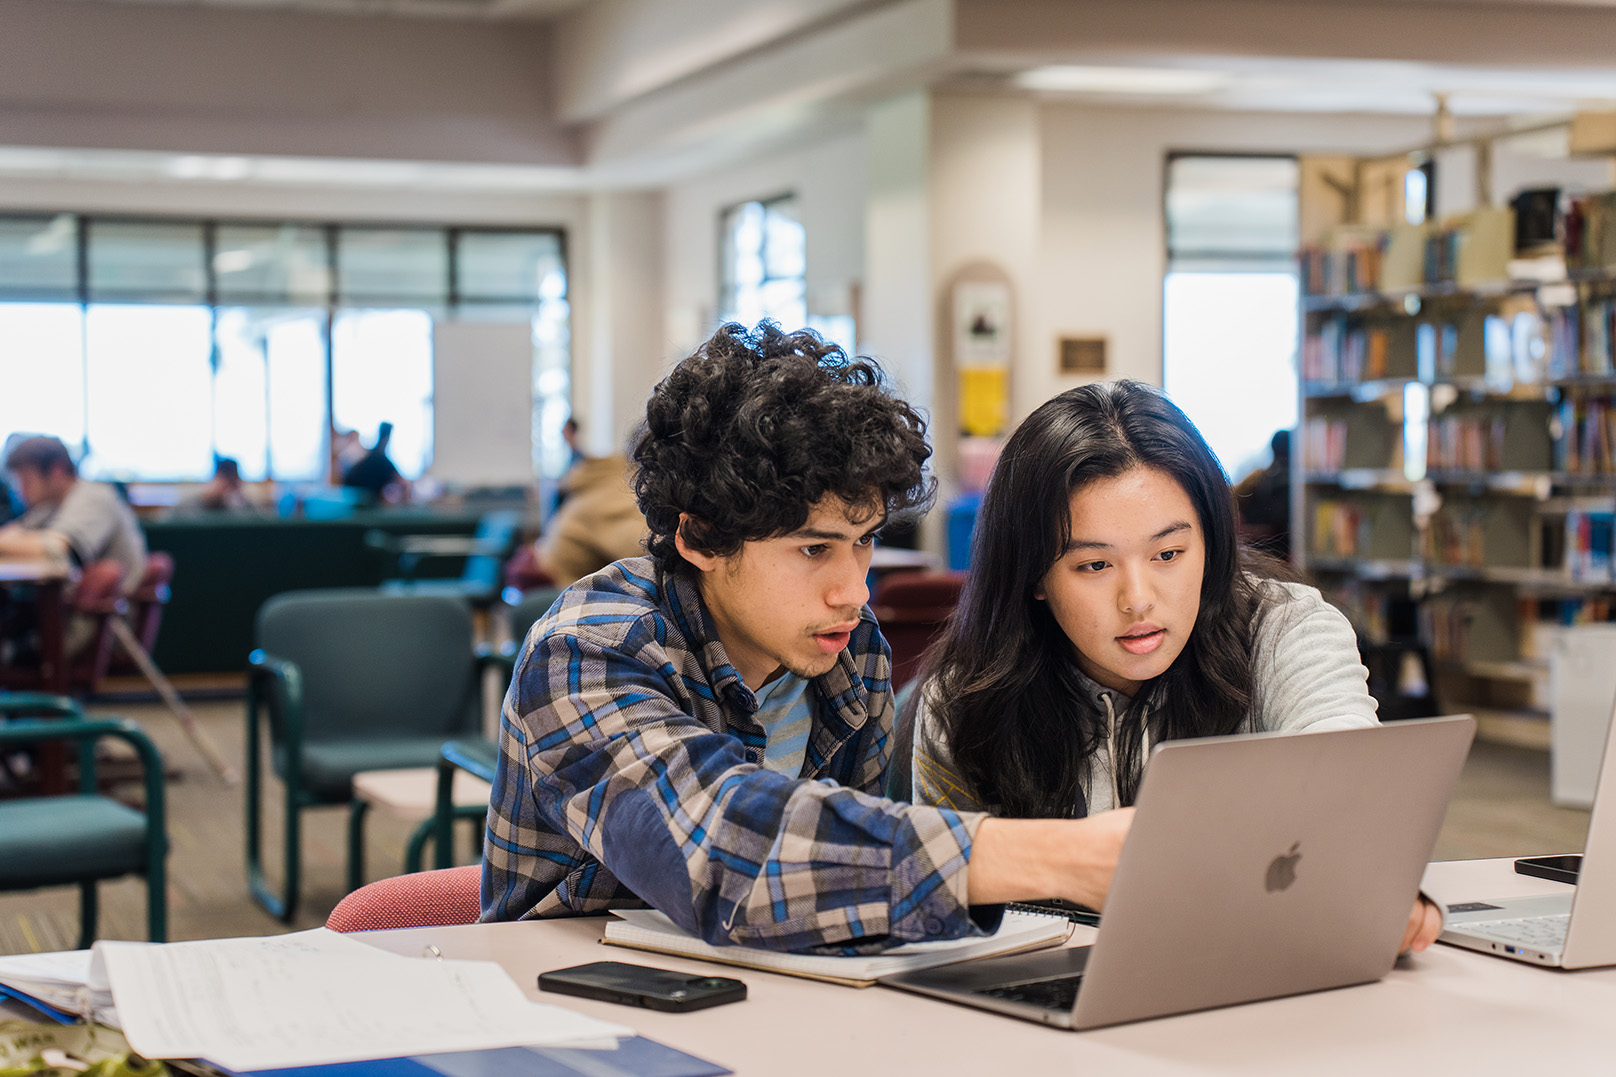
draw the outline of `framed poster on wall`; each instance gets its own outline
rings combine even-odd
[[[966,279],[955,283],[952,296],[953,353],[960,380],[959,417],[962,433],[975,437],[999,437],[1006,432],[1009,410],[1009,374],[1011,351],[1012,294],[1008,282]]]

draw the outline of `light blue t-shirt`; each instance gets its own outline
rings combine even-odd
[[[809,680],[787,671],[757,692],[759,708],[755,716],[767,736],[763,766],[768,769],[794,777],[800,776],[812,723],[811,701],[808,692]]]

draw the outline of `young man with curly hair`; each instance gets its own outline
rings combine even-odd
[[[1078,820],[1009,820],[882,799],[893,717],[889,651],[867,607],[866,579],[875,535],[890,515],[924,508],[932,495],[924,419],[886,390],[880,370],[805,331],[788,334],[765,322],[753,330],[727,324],[656,387],[634,446],[636,496],[649,528],[649,556],[623,560],[573,585],[529,633],[504,703],[482,885],[483,920],[565,916],[648,903],[706,941],[794,949],[876,949],[897,943],[978,933],[995,926],[997,901],[1058,896],[1100,906],[1129,823],[1129,809]]]

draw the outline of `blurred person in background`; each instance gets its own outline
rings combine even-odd
[[[347,470],[364,457],[366,453],[357,430],[349,429],[334,431],[331,446],[331,460],[330,481],[335,485],[340,485]]]
[[[0,527],[0,559],[49,562],[67,573],[106,558],[118,562],[124,570],[123,589],[126,594],[138,586],[146,565],[146,544],[132,508],[110,484],[82,480],[65,445],[56,437],[29,437],[16,444],[5,457],[5,469],[12,475],[27,507],[21,518]],[[0,636],[10,642],[10,660],[18,660],[19,649],[26,652],[33,627],[33,603],[13,602],[3,615]],[[74,617],[67,626],[65,642],[67,654],[74,654],[95,634],[88,619]]]
[[[533,566],[562,588],[618,560],[644,555],[648,530],[630,484],[628,462],[622,455],[578,459],[559,482],[565,498],[540,537],[531,547]]]
[[[214,474],[209,481],[177,503],[174,509],[175,515],[192,515],[216,512],[257,512],[257,507],[247,496],[237,460],[226,457],[216,457]]]
[[[375,444],[365,455],[343,473],[343,486],[366,492],[372,502],[384,501],[395,502],[409,501],[410,495],[409,485],[386,453],[394,426],[389,422],[382,422],[379,427]]]
[[[1272,459],[1268,467],[1251,472],[1234,487],[1241,537],[1243,541],[1281,560],[1289,560],[1290,535],[1290,430],[1281,428],[1271,439]]]

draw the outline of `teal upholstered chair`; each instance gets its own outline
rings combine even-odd
[[[480,824],[486,815],[486,809],[453,804],[452,789],[455,770],[463,770],[492,783],[498,755],[497,745],[485,738],[464,738],[444,743],[439,760],[436,805],[433,816],[421,824],[412,835],[406,850],[405,870],[412,873],[422,871],[425,845],[430,838],[435,844],[435,867],[448,869],[453,863],[451,842],[454,821],[472,822],[479,844],[481,836]],[[533,624],[549,610],[564,589],[557,587],[542,587],[529,592],[508,611],[509,638],[497,653],[490,656],[490,662],[508,684],[527,632]]]
[[[455,771],[463,770],[490,783],[494,781],[499,752],[497,743],[481,738],[447,741],[442,747],[439,761],[434,815],[420,825],[412,836],[406,852],[405,871],[409,873],[422,871],[424,844],[429,837],[433,840],[435,849],[434,867],[441,869],[452,867],[452,833],[454,821],[464,820],[473,824],[476,850],[480,850],[487,809],[454,805],[452,796]]]
[[[559,587],[547,586],[533,589],[523,594],[520,600],[509,609],[507,623],[511,645],[510,654],[518,653],[529,629],[552,607],[564,589]]]
[[[447,595],[461,598],[480,608],[489,608],[502,592],[502,566],[520,539],[522,515],[515,511],[503,510],[483,514],[473,536],[417,535],[394,536],[381,531],[368,532],[365,537],[366,544],[395,556],[399,578],[386,581],[381,587],[384,591],[401,593]],[[421,562],[440,557],[465,557],[461,576],[450,579],[416,579],[415,573]]]
[[[249,659],[246,765],[246,854],[249,883],[256,899],[273,914],[288,922],[296,911],[300,882],[300,812],[309,806],[351,804],[353,775],[362,771],[434,766],[444,741],[475,734],[480,724],[480,658],[474,650],[472,616],[464,600],[438,595],[388,594],[368,589],[285,592],[266,602],[257,616],[257,648]],[[281,893],[273,892],[264,876],[261,852],[263,777],[261,738],[267,728],[274,770],[285,786],[285,851]],[[349,835],[350,872],[363,854],[359,812],[355,812]]]
[[[161,758],[152,742],[133,724],[123,719],[89,719],[66,697],[19,693],[0,697],[0,754],[19,746],[54,740],[71,741],[78,749],[80,790],[74,794],[0,800],[0,890],[10,891],[71,884],[80,885],[80,948],[88,948],[96,937],[98,911],[97,888],[99,881],[133,874],[144,876],[147,890],[148,937],[155,942],[167,941],[166,866],[167,848],[164,775]],[[134,748],[144,772],[144,812],[99,794],[94,743],[105,736],[125,741]]]

